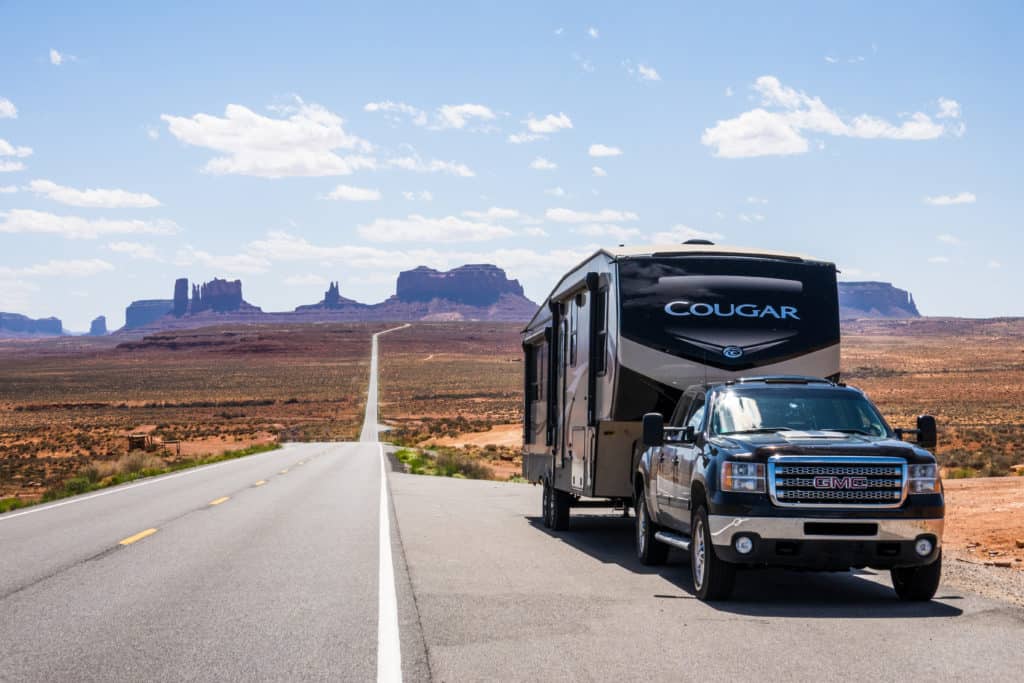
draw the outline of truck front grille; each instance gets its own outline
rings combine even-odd
[[[768,474],[769,492],[773,504],[783,507],[856,507],[889,508],[899,507],[906,497],[907,465],[902,459],[881,457],[773,456],[768,460]]]

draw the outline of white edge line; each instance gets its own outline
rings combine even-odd
[[[378,443],[381,467],[380,511],[379,588],[378,642],[377,661],[377,683],[402,682],[402,668],[396,593],[391,546],[389,509],[385,457],[382,444]]]
[[[0,515],[0,522],[26,515],[56,509],[64,506],[83,502],[100,497],[130,490],[136,488],[202,472],[206,472],[219,467],[228,465],[247,459],[245,458],[236,458],[229,461],[191,468],[182,472],[150,478],[140,482],[112,487],[110,489],[88,495],[74,496],[67,500],[42,506],[34,506],[24,511]]]

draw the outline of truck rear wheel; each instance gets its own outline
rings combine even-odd
[[[735,577],[735,567],[716,556],[708,525],[708,516],[705,506],[700,506],[693,516],[691,526],[692,533],[691,548],[691,568],[696,596],[703,601],[724,600],[728,598],[733,588]]]
[[[551,528],[551,509],[552,507],[553,489],[548,478],[542,479],[542,523],[545,528]]]
[[[572,497],[569,493],[551,487],[552,492],[551,503],[551,528],[557,531],[564,531],[569,529],[571,509]]]
[[[651,520],[643,489],[638,494],[635,504],[636,515],[635,532],[636,550],[637,556],[641,563],[649,566],[662,564],[666,561],[669,550],[668,546],[657,541],[654,537],[658,526]]]
[[[934,596],[941,580],[942,558],[941,552],[934,562],[928,565],[917,567],[899,567],[891,569],[891,575],[893,586],[899,598],[905,601],[930,601]]]

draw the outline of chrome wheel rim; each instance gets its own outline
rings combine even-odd
[[[693,542],[693,566],[694,584],[699,590],[702,586],[704,581],[705,561],[705,548],[703,526],[703,521],[698,518],[695,528],[695,532]]]

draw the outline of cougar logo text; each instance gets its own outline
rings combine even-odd
[[[701,317],[718,317],[727,318],[732,317],[789,319],[800,320],[798,308],[794,306],[776,306],[770,305],[760,306],[753,304],[735,304],[707,303],[683,301],[672,301],[665,305],[664,310],[669,315],[680,317],[690,316]]]

